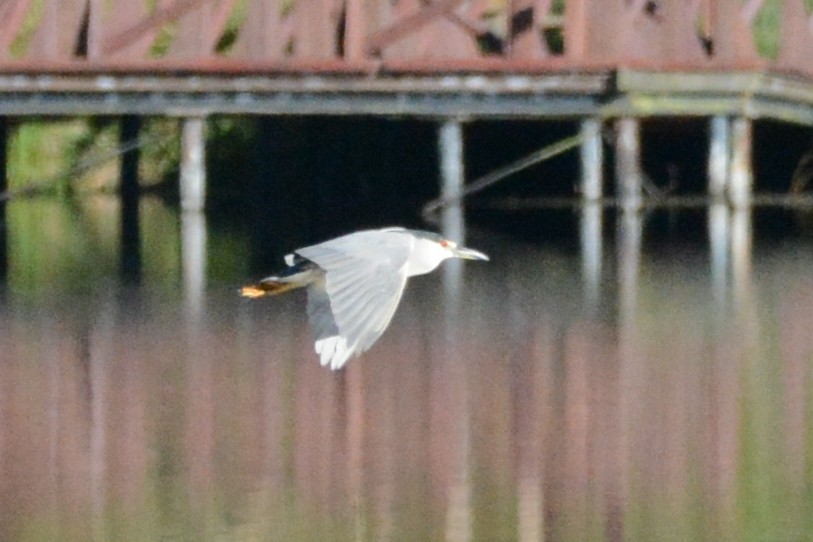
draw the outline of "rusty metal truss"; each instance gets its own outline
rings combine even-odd
[[[45,0],[0,0],[0,69],[40,71],[60,67],[85,70],[138,69],[146,70],[374,72],[383,70],[428,72],[471,71],[493,73],[604,66],[627,66],[682,69],[770,67],[813,75],[813,17],[806,11],[804,0],[782,0],[780,17],[775,3],[764,0],[343,0]],[[781,25],[768,40],[772,42],[772,59],[758,55],[754,33],[755,22],[768,8]]]
[[[207,115],[215,112],[261,114],[356,114],[479,117],[546,117],[745,114],[813,124],[813,17],[800,0],[476,0],[0,0],[0,115],[145,114]]]

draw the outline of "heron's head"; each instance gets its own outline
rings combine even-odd
[[[469,248],[459,246],[453,241],[431,232],[417,231],[409,231],[414,237],[413,251],[409,259],[409,275],[415,275],[429,272],[436,268],[444,259],[453,258],[488,261],[489,257],[482,252]]]

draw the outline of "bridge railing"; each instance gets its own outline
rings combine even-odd
[[[126,69],[255,70],[395,70],[460,71],[541,70],[630,65],[667,69],[740,68],[765,66],[813,75],[813,18],[806,10],[804,0],[558,0],[398,0],[44,0],[0,0],[0,70],[60,68],[86,70]],[[773,20],[774,52],[768,57],[758,54],[754,30],[758,19]]]

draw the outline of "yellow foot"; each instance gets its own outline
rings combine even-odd
[[[241,296],[250,298],[254,298],[261,297],[267,294],[268,292],[256,286],[252,285],[248,285],[241,288]]]

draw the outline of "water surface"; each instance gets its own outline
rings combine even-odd
[[[811,362],[813,358],[813,237],[792,211],[772,210],[734,214],[724,209],[657,211],[625,218],[606,211],[603,235],[596,235],[595,218],[576,210],[559,211],[561,236],[529,226],[519,235],[491,226],[470,225],[467,244],[491,254],[491,263],[445,264],[439,272],[412,280],[389,330],[370,351],[337,373],[319,367],[304,315],[304,294],[250,302],[235,295],[242,281],[256,277],[249,234],[228,225],[194,226],[157,200],[142,200],[141,279],[136,283],[121,280],[116,199],[90,198],[77,207],[42,199],[14,202],[9,205],[9,276],[0,299],[0,540],[523,540],[804,540],[811,531]]]

